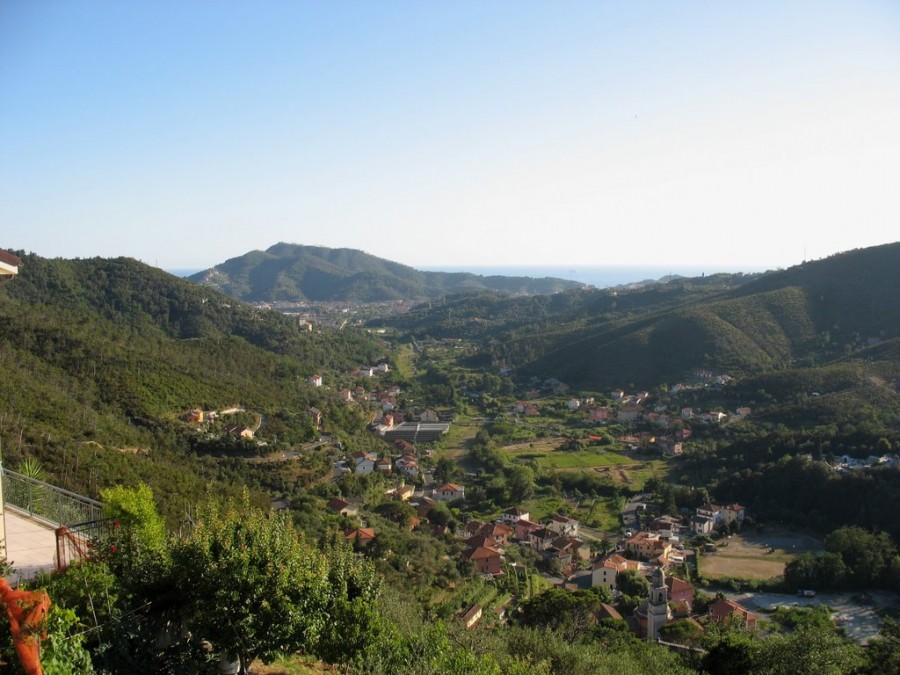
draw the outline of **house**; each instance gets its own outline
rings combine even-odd
[[[562,536],[554,539],[551,545],[551,551],[555,550],[565,554],[576,560],[588,560],[591,556],[591,552],[590,545],[580,539]]]
[[[680,529],[682,520],[681,517],[664,514],[655,518],[652,524],[654,529],[667,531],[676,532]]]
[[[756,628],[757,616],[738,603],[725,598],[721,598],[709,605],[709,618],[712,622],[729,625],[734,624],[749,629]]]
[[[715,528],[725,523],[725,514],[722,506],[708,502],[697,508],[695,513],[699,516],[712,519]]]
[[[621,401],[625,398],[625,393],[622,389],[617,389],[612,391],[610,395],[613,401]]]
[[[204,413],[202,409],[196,408],[186,413],[183,418],[187,423],[195,424],[202,423],[204,419]]]
[[[680,456],[683,454],[684,448],[683,443],[679,442],[675,442],[673,443],[667,443],[665,448],[663,450],[663,455],[668,458]]]
[[[475,520],[470,520],[465,524],[463,528],[463,532],[466,537],[470,537],[477,536],[484,525],[483,521]]]
[[[349,402],[353,400],[353,395],[350,389],[345,388],[340,391],[340,397],[344,402]]]
[[[668,591],[669,602],[673,604],[673,615],[676,617],[688,617],[691,615],[694,596],[694,586],[688,582],[672,576],[667,576],[665,581]]]
[[[238,425],[232,425],[225,428],[226,433],[240,437],[240,438],[248,440],[253,438],[254,432],[250,429],[246,427]]]
[[[618,573],[628,570],[633,570],[639,572],[642,564],[637,561],[629,560],[618,554],[612,554],[601,561],[595,562],[592,566],[592,587],[601,585],[605,585],[613,591],[616,587],[616,577]]]
[[[301,332],[305,332],[309,333],[313,332],[313,324],[306,320],[300,319],[298,322],[299,329]]]
[[[592,422],[604,423],[610,420],[610,409],[607,407],[596,407],[589,413],[588,420]]]
[[[642,410],[642,408],[638,406],[629,406],[627,405],[620,408],[617,414],[617,422],[631,422],[637,420]]]
[[[357,474],[365,474],[372,473],[375,469],[375,464],[378,458],[373,454],[362,451],[356,451],[351,456],[354,466],[354,472]]]
[[[405,484],[398,487],[394,492],[394,498],[401,501],[406,501],[410,499],[413,495],[415,491],[414,486],[409,484]]]
[[[681,409],[680,416],[683,419],[691,419],[693,416],[693,408],[689,407],[685,407]]]
[[[464,487],[461,486],[454,483],[444,483],[433,490],[433,498],[438,501],[447,502],[464,499],[465,495]]]
[[[463,554],[463,559],[467,561],[471,561],[474,565],[476,572],[483,575],[489,575],[493,577],[498,577],[503,575],[501,556],[500,552],[488,547],[480,546]]]
[[[713,518],[696,514],[690,519],[690,529],[692,533],[709,535],[715,531],[715,520]]]
[[[410,455],[415,456],[416,450],[415,446],[411,443],[403,439],[396,439],[394,442],[394,446],[404,455]]]
[[[380,373],[387,373],[390,371],[389,364],[387,363],[381,363],[376,366],[373,370]]]
[[[320,428],[322,421],[322,414],[320,410],[314,407],[310,407],[308,411],[312,420],[314,425],[315,425],[316,429]]]
[[[392,470],[392,464],[390,459],[386,457],[378,459],[375,463],[375,470],[381,472],[382,474],[389,475]]]
[[[549,550],[552,546],[554,541],[559,535],[545,527],[539,527],[538,529],[532,530],[528,533],[528,543],[535,551],[544,551]]]
[[[0,250],[0,283],[6,282],[14,278],[18,273],[18,268],[22,261],[16,256],[4,250]]]
[[[530,533],[543,528],[540,524],[529,521],[526,518],[522,518],[515,523],[515,535],[517,540],[522,541],[529,541]]]
[[[577,520],[558,514],[553,516],[550,523],[547,525],[547,529],[559,535],[577,537],[579,533],[579,524]]]
[[[438,414],[433,410],[429,409],[422,412],[419,416],[419,421],[429,423],[436,423],[440,421]]]
[[[316,374],[309,377],[307,381],[311,385],[317,387],[322,386],[323,380],[321,375]]]
[[[659,535],[646,532],[640,531],[627,540],[625,544],[626,551],[643,560],[656,560],[662,558],[667,558],[671,550],[671,543]]]
[[[405,455],[395,461],[396,470],[408,478],[415,479],[418,475],[419,469],[417,459],[414,457],[409,455]]]
[[[358,510],[356,506],[349,502],[338,497],[334,497],[327,502],[327,507],[342,516],[353,517],[358,516]]]
[[[356,373],[358,377],[370,378],[374,376],[374,372],[373,368],[367,367],[359,369]]]
[[[460,620],[467,630],[472,628],[479,622],[482,617],[483,612],[482,607],[478,604],[474,604],[461,616]]]
[[[513,526],[521,520],[529,520],[529,512],[517,507],[511,507],[503,512],[501,515],[501,521],[513,525]]]
[[[743,523],[745,516],[745,507],[737,503],[724,505],[723,512],[724,521],[726,526],[733,526],[740,527]]]
[[[567,408],[571,411],[576,411],[580,406],[582,402],[578,399],[570,399],[567,403]]]
[[[411,505],[416,508],[417,514],[421,517],[426,517],[428,513],[437,503],[435,500],[427,497],[422,497],[415,502],[411,502]]]
[[[345,535],[345,539],[360,548],[366,548],[375,538],[375,531],[371,528],[361,528],[352,530]]]
[[[624,620],[621,614],[613,606],[606,603],[601,603],[599,612],[597,617],[601,620],[606,619],[611,619],[619,621],[623,621]]]
[[[479,533],[490,541],[493,548],[504,548],[508,546],[510,537],[515,533],[515,529],[504,523],[489,523],[484,525],[480,528]]]

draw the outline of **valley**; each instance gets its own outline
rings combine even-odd
[[[888,505],[900,499],[899,326],[892,302],[873,290],[894,283],[900,249],[895,245],[750,278],[676,279],[615,292],[581,289],[523,297],[476,293],[416,302],[251,305],[125,259],[47,260],[23,253],[19,277],[0,287],[1,355],[7,385],[0,394],[0,439],[7,468],[37,467],[55,485],[96,498],[139,499],[126,491],[147,489],[169,539],[130,549],[137,560],[163,575],[205,531],[193,513],[214,513],[218,537],[247,517],[265,538],[267,517],[279,519],[323,566],[349,575],[369,590],[315,610],[360,637],[352,646],[323,631],[286,652],[306,664],[320,660],[359,669],[390,628],[406,650],[452,648],[431,658],[487,663],[483,672],[557,672],[515,649],[516,641],[540,638],[542,658],[591,663],[599,644],[616,663],[654,663],[673,672],[715,672],[713,664],[737,638],[760,664],[803,635],[858,661],[857,638],[881,658],[892,658],[900,531]],[[842,632],[853,603],[802,602],[827,619],[799,618],[788,627],[748,598],[801,590],[822,595],[879,593],[885,637],[873,630]],[[161,576],[142,577],[113,559],[86,559],[83,570],[108,570],[122,612],[178,590]],[[39,581],[74,607],[84,600],[62,577]],[[127,652],[99,652],[101,644],[90,637],[84,648],[109,665]],[[700,650],[687,657],[655,645],[655,638]],[[865,286],[846,275],[866,267]],[[173,603],[185,618],[202,610]],[[78,626],[91,627],[91,616],[78,614]],[[495,645],[488,662],[480,639]],[[256,577],[265,590],[271,570]]]

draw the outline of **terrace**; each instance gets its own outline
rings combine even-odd
[[[101,518],[101,503],[50,484],[6,469],[2,469],[2,483],[3,507],[0,511],[2,539],[0,552],[13,567],[13,573],[7,578],[13,586],[20,580],[31,578],[40,572],[65,569],[71,562],[85,557],[91,541],[101,533],[104,522]]]

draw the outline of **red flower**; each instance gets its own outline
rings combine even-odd
[[[121,521],[117,520],[112,524],[116,527],[119,527],[121,523],[119,522]]]
[[[114,553],[118,550],[117,549],[116,545],[111,545],[110,547],[110,551]]]
[[[89,548],[89,549],[93,547],[93,543],[91,542],[87,542],[87,548]]]

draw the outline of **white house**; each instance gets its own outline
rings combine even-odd
[[[546,527],[550,531],[560,535],[572,537],[577,537],[579,533],[579,524],[577,520],[561,515],[554,515],[550,522]]]
[[[448,502],[464,498],[465,494],[464,487],[454,483],[444,483],[433,490],[433,499],[442,502]]]
[[[354,472],[358,474],[363,474],[372,473],[375,469],[377,457],[371,453],[359,451],[352,454],[352,457],[354,465]]]

